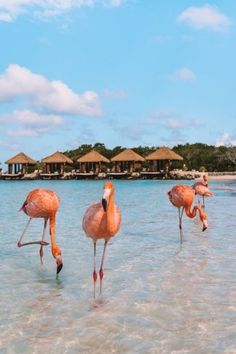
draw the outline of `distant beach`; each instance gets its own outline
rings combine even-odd
[[[236,175],[227,174],[217,175],[210,175],[209,173],[209,180],[217,180],[215,181],[220,180],[236,180]]]

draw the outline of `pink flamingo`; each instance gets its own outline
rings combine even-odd
[[[84,214],[82,226],[87,236],[91,238],[94,244],[94,268],[93,272],[94,292],[94,299],[95,297],[95,290],[97,277],[96,266],[96,243],[100,238],[105,240],[104,247],[101,262],[99,273],[100,279],[100,295],[102,291],[102,281],[104,274],[103,267],[105,255],[106,247],[110,238],[114,237],[120,228],[121,216],[120,210],[116,206],[114,200],[114,185],[110,182],[106,182],[104,186],[102,201],[98,203],[95,203],[88,207]]]
[[[25,214],[29,216],[29,220],[17,244],[18,247],[22,247],[27,245],[38,244],[41,246],[39,251],[41,262],[42,264],[43,252],[43,247],[49,245],[45,240],[45,233],[47,225],[48,220],[50,220],[50,226],[51,248],[52,254],[56,261],[57,267],[57,275],[62,270],[63,264],[61,254],[61,250],[56,242],[55,235],[55,221],[56,213],[60,205],[60,200],[54,191],[45,189],[35,189],[28,194],[25,201],[19,211],[24,210]],[[41,241],[37,241],[22,243],[23,237],[32,219],[33,218],[44,218],[44,224],[42,236]]]
[[[179,227],[181,231],[182,229],[182,221],[183,211],[185,210],[186,215],[191,218],[195,218],[197,210],[199,213],[200,220],[202,221],[203,225],[202,231],[204,231],[208,228],[207,221],[207,216],[201,207],[197,205],[195,205],[191,212],[191,207],[193,203],[195,196],[194,190],[189,186],[185,185],[175,185],[168,193],[169,199],[170,201],[174,206],[178,208],[179,216]]]
[[[192,188],[194,189],[196,195],[198,195],[202,197],[202,207],[205,208],[205,196],[213,196],[213,193],[209,190],[208,185],[208,177],[207,175],[203,175],[203,180],[199,181],[198,181],[194,184]]]

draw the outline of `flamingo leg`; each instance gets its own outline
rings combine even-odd
[[[47,225],[48,219],[45,218],[44,220],[44,224],[42,236],[42,242],[45,243],[45,233]],[[43,250],[44,244],[41,244],[41,246],[39,252],[40,256],[41,264],[43,264],[43,254],[44,254]]]
[[[96,292],[96,283],[97,279],[96,264],[96,242],[94,242],[94,269],[93,274],[94,290],[94,298],[95,300]]]
[[[26,244],[22,244],[21,242],[25,234],[26,230],[27,230],[29,225],[31,221],[31,219],[30,217],[24,229],[22,234],[19,239],[17,243],[17,246],[20,247],[24,246]]]
[[[44,246],[48,245],[48,243],[42,240],[40,241],[35,241],[23,243],[21,242],[26,232],[26,230],[27,230],[32,218],[29,218],[29,219],[23,232],[18,242],[17,241],[17,246],[20,247],[27,246],[25,245],[39,244]]]
[[[106,240],[104,244],[103,254],[102,257],[101,264],[99,272],[100,280],[100,296],[102,292],[102,282],[104,274],[103,270],[103,266],[105,257],[105,253],[108,241]]]
[[[202,208],[205,208],[205,196],[203,194],[202,199],[203,203]]]
[[[179,229],[182,230],[182,220],[184,208],[182,206],[182,211],[181,208],[178,208],[179,218]]]

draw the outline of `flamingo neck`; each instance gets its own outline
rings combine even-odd
[[[51,245],[51,249],[53,257],[55,258],[60,255],[61,255],[61,250],[57,244],[56,242],[55,231],[56,217],[55,213],[50,216],[50,227]]]
[[[108,232],[112,234],[114,232],[115,222],[114,223],[115,215],[115,209],[114,194],[111,194],[110,196],[108,205],[106,215],[107,220],[107,224]]]
[[[196,205],[195,205],[192,210],[191,212],[190,206],[185,207],[185,212],[188,217],[193,218],[196,216],[197,210],[199,214],[199,216],[201,220],[202,221],[207,219],[206,215],[200,206]]]

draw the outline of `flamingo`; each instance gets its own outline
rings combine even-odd
[[[195,197],[195,193],[193,189],[189,186],[185,185],[175,185],[168,193],[169,199],[172,204],[176,207],[178,208],[179,216],[179,227],[181,231],[182,229],[182,221],[183,211],[185,210],[186,215],[191,218],[195,218],[197,210],[199,213],[200,220],[202,221],[203,225],[202,231],[204,231],[208,228],[207,221],[207,216],[206,214],[200,206],[196,205],[193,208],[191,212],[191,207],[193,203]]]
[[[103,268],[106,249],[109,240],[116,235],[120,227],[121,217],[120,209],[116,207],[114,200],[114,193],[115,189],[113,184],[110,182],[106,182],[104,185],[102,201],[98,203],[91,204],[85,212],[83,219],[82,226],[86,236],[91,238],[93,242],[94,246],[94,268],[93,272],[94,292],[94,299],[96,295],[95,291],[97,278],[96,263],[96,244],[99,239],[104,239],[104,245],[100,268],[99,272],[100,282],[100,295],[102,292],[102,282],[104,274]]]
[[[209,190],[208,185],[208,177],[207,175],[203,175],[203,180],[199,181],[198,181],[194,184],[192,188],[194,189],[196,195],[200,195],[202,198],[202,207],[205,208],[205,196],[213,196],[213,193]]]
[[[23,204],[19,211],[24,210],[25,214],[29,216],[29,219],[25,228],[17,244],[18,247],[22,247],[27,245],[38,244],[41,246],[39,251],[41,262],[42,264],[43,252],[43,247],[49,245],[49,243],[45,241],[45,233],[48,221],[49,219],[50,223],[49,230],[50,228],[51,246],[51,250],[52,254],[56,261],[57,269],[57,275],[62,270],[63,264],[61,254],[61,250],[56,242],[55,233],[55,221],[56,213],[60,205],[60,200],[54,191],[46,189],[34,189],[27,195],[26,199]],[[44,218],[44,224],[42,236],[41,241],[37,241],[22,243],[22,240],[28,227],[30,223],[33,218]]]

